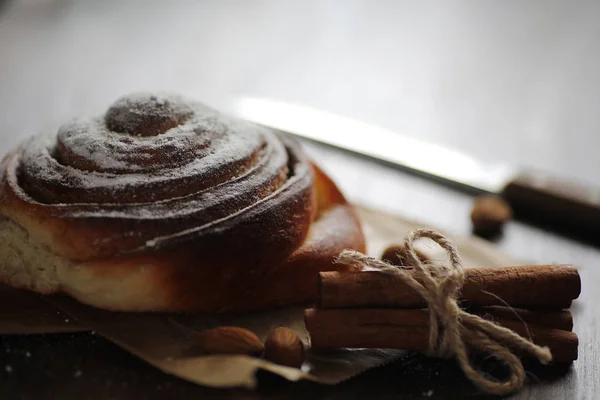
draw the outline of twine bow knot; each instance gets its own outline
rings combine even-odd
[[[522,337],[511,330],[460,309],[457,298],[464,281],[464,270],[457,249],[448,239],[439,233],[426,229],[418,229],[411,232],[404,240],[405,257],[414,274],[403,269],[352,250],[344,250],[338,257],[338,263],[372,268],[397,276],[418,293],[428,304],[430,320],[429,355],[447,358],[454,356],[468,379],[480,388],[490,394],[503,395],[516,391],[523,387],[526,375],[520,359],[508,348],[520,350],[537,358],[541,363],[546,364],[552,360],[551,351],[546,347],[541,347]],[[484,352],[503,362],[509,368],[509,377],[503,381],[496,380],[473,366],[469,358],[469,349]],[[445,265],[426,263],[420,260],[414,249],[414,243],[423,238],[431,239],[445,250],[449,257],[449,263]]]

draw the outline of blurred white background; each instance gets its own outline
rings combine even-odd
[[[600,1],[371,1],[367,0],[325,1],[136,1],[10,0],[0,11],[0,135],[4,151],[25,136],[76,115],[101,112],[116,97],[133,90],[173,90],[210,103],[224,96],[239,94],[263,96],[310,105],[457,148],[491,162],[505,161],[539,167],[556,173],[600,184],[600,158],[597,154],[600,143]]]

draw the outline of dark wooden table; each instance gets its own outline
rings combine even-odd
[[[174,90],[210,103],[234,93],[270,96],[321,107],[457,147],[491,161],[525,163],[599,185],[600,105],[600,51],[598,44],[600,8],[596,1],[573,6],[549,1],[542,6],[517,2],[464,6],[442,2],[427,6],[394,2],[349,1],[344,3],[185,1],[159,3],[147,1],[104,2],[61,0],[9,2],[0,9],[0,152],[4,153],[26,136],[76,115],[99,112],[117,96],[132,90]],[[93,333],[0,337],[0,399],[200,398],[205,397],[250,398],[447,398],[484,397],[467,382],[453,361],[436,361],[414,354],[332,388],[308,383],[288,383],[262,374],[258,392],[213,390],[190,384],[157,371]],[[600,302],[600,250],[581,241],[518,222],[511,222],[496,243],[507,253],[537,263],[572,263],[582,267],[583,295],[574,305],[575,329],[580,338],[580,358],[570,369],[529,366],[530,383],[515,399],[569,398],[594,399],[600,387],[599,367],[600,315],[595,303]],[[335,179],[353,201],[405,216],[459,234],[468,234],[471,196],[401,173],[393,168],[308,143],[307,149]]]

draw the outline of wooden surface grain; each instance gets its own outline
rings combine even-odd
[[[234,93],[270,96],[320,107],[459,148],[493,162],[523,163],[600,186],[600,160],[595,150],[600,144],[600,88],[599,3],[582,1],[577,6],[563,2],[495,2],[427,4],[385,1],[312,2],[142,1],[103,2],[62,0],[11,1],[0,8],[0,153],[6,152],[26,136],[75,116],[99,112],[117,96],[133,90],[173,90],[210,103]],[[449,398],[484,397],[466,381],[454,363],[413,355],[332,388],[307,383],[291,384],[262,375],[258,392],[213,390],[192,385],[155,370],[96,335],[92,333],[0,337],[0,398],[102,399],[215,397],[252,399],[271,398]],[[516,399],[594,399],[600,389],[600,312],[596,304],[600,303],[600,250],[581,241],[518,222],[510,222],[497,243],[506,253],[536,263],[571,263],[581,268],[583,295],[573,305],[575,329],[580,338],[580,358],[570,369],[529,367],[529,384]],[[353,201],[418,220],[458,234],[470,233],[470,196],[403,173],[387,166],[306,142],[305,146]]]

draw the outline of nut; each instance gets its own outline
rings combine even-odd
[[[496,233],[502,228],[504,224],[512,218],[512,210],[508,203],[499,197],[490,195],[485,195],[476,197],[471,214],[471,219],[473,224],[473,228],[476,233],[483,235],[491,235]]]
[[[284,327],[278,327],[272,331],[265,341],[265,358],[277,364],[296,368],[300,368],[304,360],[304,346],[302,342],[295,332],[288,328]]]
[[[382,255],[380,259],[388,261],[394,265],[401,266],[410,266],[404,245],[392,245],[385,250]],[[419,250],[415,249],[415,253],[422,263],[427,263],[431,261],[428,256],[424,254]]]
[[[197,342],[201,350],[210,354],[233,354],[260,355],[264,349],[263,344],[256,334],[244,328],[223,326],[205,331],[199,334],[197,338]]]

